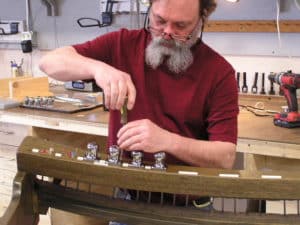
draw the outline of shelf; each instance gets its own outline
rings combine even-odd
[[[264,32],[268,33],[273,32],[277,32],[277,24],[275,20],[212,20],[207,23],[204,30],[206,32]],[[300,31],[300,20],[281,20],[280,23],[280,31],[283,33],[299,33]]]

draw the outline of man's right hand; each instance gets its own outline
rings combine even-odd
[[[120,110],[125,101],[126,97],[128,97],[127,107],[129,110],[133,108],[136,98],[136,90],[129,74],[119,70],[103,62],[85,57],[77,53],[73,47],[67,46],[52,51],[41,58],[39,66],[41,70],[51,77],[60,81],[83,80],[95,79],[96,83],[104,90],[105,100],[106,107],[115,110]]]
[[[107,65],[102,65],[101,71],[94,73],[94,78],[97,84],[103,89],[105,97],[105,106],[110,109],[115,110],[120,110],[123,105],[127,96],[128,98],[127,108],[130,110],[133,108],[135,102],[136,96],[136,90],[129,74],[116,69],[106,64]]]

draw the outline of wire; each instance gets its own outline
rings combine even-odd
[[[258,108],[253,106],[247,105],[239,105],[239,107],[240,107],[247,110],[248,111],[252,113],[256,116],[261,117],[273,117],[273,114],[278,113],[277,111],[267,110],[266,110],[263,108]]]
[[[294,0],[295,4],[297,9],[300,10],[300,5],[298,1],[299,0]]]
[[[265,108],[265,106],[263,102],[256,102],[256,104],[254,106],[255,109],[264,110]]]
[[[277,31],[279,46],[281,49],[282,45],[281,38],[280,23],[280,0],[277,0],[276,4],[277,6],[277,16],[276,21],[277,27]]]

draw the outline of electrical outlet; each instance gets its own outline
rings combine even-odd
[[[24,31],[26,32],[22,32],[22,36],[21,39],[22,41],[31,40],[33,39],[33,32],[31,31]]]

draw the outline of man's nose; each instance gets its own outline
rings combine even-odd
[[[172,39],[173,30],[171,26],[170,25],[166,25],[163,30],[163,34],[162,35],[164,39],[168,40]]]

